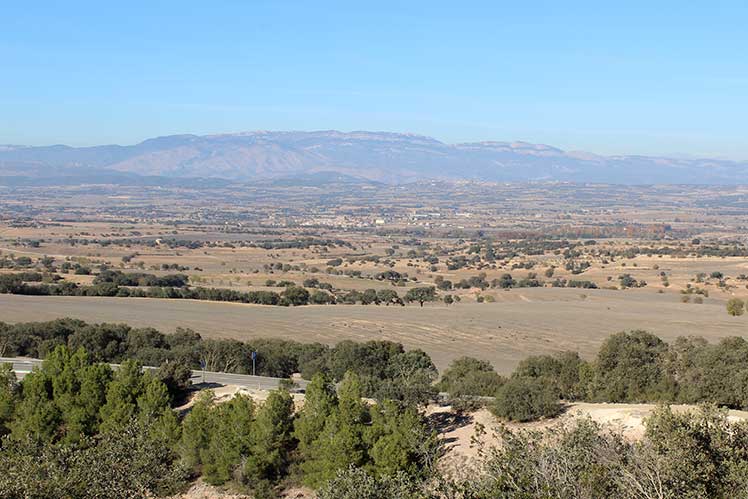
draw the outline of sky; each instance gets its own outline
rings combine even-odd
[[[4,2],[0,16],[0,144],[43,145],[63,143],[76,146],[115,143],[132,144],[150,137],[186,133],[203,134],[258,130],[367,130],[426,134],[448,143],[487,140],[521,140],[604,154],[657,154],[748,159],[748,1],[735,1],[510,1],[406,1],[346,2],[261,0],[82,2]]]

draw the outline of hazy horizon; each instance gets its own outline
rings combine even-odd
[[[649,154],[625,151],[606,153],[574,147],[562,147],[556,144],[537,142],[521,139],[491,138],[468,140],[457,142],[450,142],[441,138],[411,131],[391,130],[368,130],[358,129],[354,130],[326,129],[290,129],[286,130],[262,129],[199,133],[186,132],[144,137],[131,142],[91,143],[78,144],[72,143],[54,142],[34,144],[6,143],[0,142],[0,147],[43,147],[66,146],[77,148],[108,146],[134,146],[153,139],[181,136],[209,137],[227,136],[267,132],[268,133],[305,133],[338,132],[344,134],[364,133],[387,134],[393,134],[423,137],[436,140],[446,145],[452,145],[495,142],[499,143],[540,145],[562,150],[566,153],[586,153],[604,157],[627,156],[643,156],[690,160],[709,159],[727,160],[740,162],[748,160],[748,155],[744,157],[733,157],[715,154],[692,154],[676,151],[657,154]]]

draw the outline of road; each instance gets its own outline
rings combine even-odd
[[[224,385],[234,385],[253,389],[268,390],[278,389],[282,378],[278,378],[237,374],[204,371],[192,371],[192,383],[196,385],[202,383]],[[35,367],[41,365],[43,360],[27,358],[6,358],[0,357],[0,364],[5,363],[11,363],[18,379],[21,379]],[[305,380],[296,380],[300,388],[305,388],[308,382]],[[119,366],[116,364],[109,364],[115,369]],[[157,368],[145,366],[144,369],[155,369]]]

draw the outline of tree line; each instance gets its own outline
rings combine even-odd
[[[315,289],[310,293],[305,287],[290,285],[280,292],[261,290],[244,292],[225,288],[187,287],[187,277],[177,274],[160,277],[150,274],[134,273],[106,270],[97,276],[92,285],[81,285],[71,282],[60,282],[59,275],[28,272],[0,275],[0,293],[9,294],[47,296],[82,296],[154,298],[233,302],[262,305],[285,306],[302,306],[312,304],[363,304],[388,305],[393,304],[404,305],[411,302],[423,303],[436,300],[435,288],[430,286],[410,288],[402,298],[395,290],[367,290],[363,292],[353,291],[337,295],[321,289]]]
[[[82,347],[95,362],[120,363],[130,358],[155,368],[168,363],[183,365],[188,368],[244,374],[252,372],[251,353],[257,351],[256,370],[259,375],[283,378],[299,372],[306,380],[321,372],[339,383],[348,370],[357,374],[365,396],[417,404],[430,400],[439,391],[448,393],[458,403],[472,404],[477,397],[490,397],[510,402],[517,399],[510,394],[518,392],[537,394],[524,400],[546,400],[546,407],[556,407],[558,400],[601,402],[669,402],[690,404],[707,402],[735,409],[748,409],[748,340],[732,336],[711,344],[701,337],[681,337],[669,343],[646,331],[621,332],[607,337],[593,360],[582,359],[576,351],[524,358],[510,376],[500,376],[488,362],[470,358],[458,358],[444,371],[438,384],[434,384],[439,374],[429,356],[421,350],[405,350],[400,343],[377,340],[365,342],[343,341],[334,346],[260,337],[244,342],[231,339],[205,339],[192,330],[179,328],[171,335],[152,328],[135,328],[122,324],[91,324],[75,319],[59,319],[54,321],[10,324],[0,323],[0,356],[22,356],[45,358],[60,344],[75,350]],[[534,419],[539,415],[528,409],[515,414],[498,411],[510,419]]]
[[[497,415],[510,420],[527,421],[557,414],[562,409],[558,400],[621,403],[641,403],[654,402],[690,404],[709,403],[733,409],[748,409],[748,341],[740,337],[727,337],[712,345],[701,337],[680,337],[668,344],[653,334],[643,331],[628,331],[612,335],[605,340],[593,361],[584,360],[575,352],[563,352],[552,355],[531,356],[522,361],[509,377],[500,376],[489,363],[471,358],[458,358],[444,372],[438,386],[441,391],[448,392],[458,406],[485,403]],[[492,397],[489,403],[479,397]]]
[[[75,351],[82,347],[95,362],[120,363],[130,359],[152,367],[182,365],[188,370],[197,370],[203,367],[209,371],[248,374],[253,372],[252,351],[257,353],[255,368],[258,375],[285,378],[300,372],[305,379],[311,379],[316,373],[323,373],[335,382],[341,381],[348,370],[359,375],[364,395],[368,397],[395,400],[408,403],[422,403],[435,396],[434,381],[439,374],[429,356],[421,350],[406,351],[401,344],[388,341],[374,341],[362,342],[344,341],[332,346],[316,343],[304,343],[273,338],[258,338],[246,342],[230,339],[205,339],[191,329],[178,328],[174,334],[165,334],[153,328],[136,328],[123,324],[91,324],[75,319],[60,319],[52,321],[10,324],[0,322],[0,357],[24,356],[44,359],[59,346],[65,346]]]

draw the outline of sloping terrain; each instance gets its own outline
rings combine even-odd
[[[580,152],[568,152],[550,146],[516,142],[488,142],[448,144],[420,135],[364,131],[345,133],[336,131],[290,132],[257,131],[244,133],[202,136],[182,135],[153,138],[132,146],[111,145],[77,148],[60,145],[41,147],[0,146],[0,183],[8,184],[8,178],[90,177],[92,171],[118,181],[132,181],[130,177],[113,177],[112,173],[167,178],[213,178],[237,181],[284,178],[321,172],[342,174],[356,178],[396,183],[427,179],[464,179],[507,182],[543,181],[593,182],[633,184],[675,183],[706,184],[738,184],[748,173],[748,162],[706,159],[681,159],[635,156],[601,156]]]

